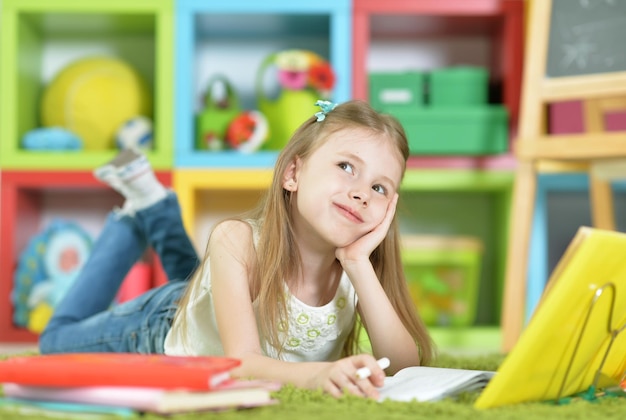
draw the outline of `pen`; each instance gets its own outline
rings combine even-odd
[[[357,379],[365,379],[371,376],[371,370],[367,367],[362,367],[357,370],[356,375]],[[385,369],[390,366],[390,361],[388,358],[384,357],[378,360],[377,359],[377,363],[381,369]]]

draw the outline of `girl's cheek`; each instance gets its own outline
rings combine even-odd
[[[386,207],[387,209],[386,205],[382,210],[378,212],[376,219],[377,221],[376,225],[380,224],[384,219],[386,214]]]

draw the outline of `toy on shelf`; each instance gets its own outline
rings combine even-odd
[[[89,256],[93,240],[81,227],[74,223],[56,219],[40,233],[32,238],[20,256],[14,276],[14,283],[11,298],[14,307],[13,320],[15,325],[26,328],[35,333],[40,333],[45,328],[57,305],[66,293]],[[150,262],[140,261],[134,265],[123,281],[116,296],[115,305],[131,299],[150,289],[152,285],[153,270]]]
[[[123,123],[116,133],[116,145],[119,149],[134,148],[145,150],[150,150],[153,146],[153,127],[151,119],[144,116],[136,116]]]
[[[196,148],[200,150],[221,150],[226,147],[225,138],[228,127],[232,120],[240,114],[241,109],[236,91],[228,79],[222,75],[216,75],[210,79],[207,90],[204,96],[204,108],[197,117],[197,127]]]
[[[269,137],[264,147],[271,150],[281,150],[296,129],[307,119],[314,115],[316,110],[315,102],[320,99],[330,99],[335,83],[335,75],[331,66],[324,58],[313,52],[306,50],[293,49],[274,53],[265,58],[258,69],[256,83],[256,91],[259,110],[267,117],[269,125]],[[265,92],[264,86],[265,72],[273,66],[277,69],[277,78],[276,83],[280,90],[276,99],[271,99]]]
[[[79,150],[83,148],[82,140],[72,132],[61,127],[51,127],[49,128],[39,128],[28,131],[22,138],[22,148],[30,150],[64,151],[71,150]]]
[[[83,58],[73,62],[60,71],[44,91],[41,106],[41,116],[43,127],[62,127],[76,134],[83,141],[84,150],[103,150],[115,148],[115,135],[122,124],[137,115],[152,116],[152,98],[146,83],[137,71],[127,63],[117,58],[101,56]]]
[[[226,140],[229,146],[242,152],[249,153],[256,151],[261,147],[268,137],[269,129],[267,120],[261,112],[257,111],[244,111],[234,118],[229,125],[226,134]]]
[[[479,239],[472,237],[415,235],[402,235],[402,259],[411,296],[422,318],[427,325],[438,326],[470,326],[474,323],[483,247]]]
[[[92,239],[81,227],[74,223],[61,220],[55,220],[39,234],[32,238],[27,246],[20,256],[17,269],[14,275],[14,287],[11,295],[14,308],[13,320],[16,325],[26,327],[30,330],[37,333],[41,332],[47,323],[54,309],[63,297],[69,288],[88,257],[92,244]]]
[[[426,92],[425,72],[418,71],[389,72],[378,72],[370,74],[369,81],[369,101],[374,108],[381,111],[393,113],[395,110],[400,111],[411,109],[416,109],[425,106]]]

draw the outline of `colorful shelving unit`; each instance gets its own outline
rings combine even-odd
[[[90,171],[113,157],[116,151],[47,154],[24,151],[18,144],[23,133],[38,126],[38,103],[43,83],[60,63],[49,58],[60,52],[63,59],[107,50],[136,65],[151,83],[155,118],[155,148],[147,155],[164,183],[173,186],[180,199],[184,222],[199,252],[203,254],[209,229],[217,221],[249,209],[270,185],[276,150],[246,154],[232,151],[214,152],[194,149],[195,119],[208,78],[216,72],[228,73],[238,91],[243,108],[251,109],[257,107],[255,78],[262,59],[271,53],[290,48],[311,49],[329,60],[338,78],[332,99],[340,103],[353,97],[366,99],[369,46],[382,40],[399,43],[402,54],[411,54],[411,42],[419,42],[423,37],[480,38],[489,45],[490,55],[485,60],[491,70],[490,99],[506,104],[511,116],[511,134],[515,131],[521,74],[523,0],[452,0],[426,1],[404,0],[322,0],[314,2],[235,0],[220,2],[200,0],[95,0],[87,2],[68,0],[2,0],[0,99],[0,155],[2,214],[0,218],[0,299],[0,342],[33,341],[36,337],[11,325],[11,305],[7,303],[17,257],[30,236],[39,229],[50,213],[50,200],[58,202],[66,197],[88,197],[88,212],[97,219],[121,198],[93,178]],[[493,157],[411,157],[402,189],[403,196],[399,213],[401,227],[408,233],[427,233],[477,236],[485,245],[479,305],[483,324],[459,330],[432,330],[436,341],[442,347],[497,348],[499,308],[504,261],[513,158],[508,153]],[[84,211],[68,201],[67,214]]]

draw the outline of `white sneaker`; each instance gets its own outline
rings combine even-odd
[[[140,152],[134,149],[124,149],[113,159],[106,164],[94,170],[94,173],[97,178],[106,182],[106,179],[115,174],[124,180],[127,180],[132,177],[140,174],[151,169],[149,162],[145,156]]]
[[[110,186],[124,196],[126,200],[122,210],[128,214],[133,214],[134,211],[149,207],[167,196],[167,189],[158,181],[155,176],[148,159],[140,152],[134,149],[123,149],[116,157],[106,164],[94,170],[94,176]]]

